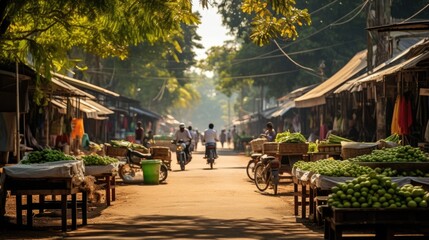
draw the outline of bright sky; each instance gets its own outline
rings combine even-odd
[[[195,51],[197,55],[198,60],[205,58],[206,56],[205,52],[212,46],[221,46],[225,40],[232,39],[232,36],[227,36],[227,32],[226,28],[222,26],[221,21],[221,16],[215,11],[217,11],[216,7],[211,6],[207,9],[202,9],[201,5],[199,4],[199,0],[192,0],[193,4],[193,11],[198,11],[202,17],[201,20],[202,23],[198,26],[197,32],[201,37],[202,39],[200,43],[204,46],[204,49],[196,49]]]

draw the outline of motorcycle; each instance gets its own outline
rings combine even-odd
[[[216,154],[215,149],[216,151],[216,143],[208,143],[206,144],[207,154],[207,163],[210,164],[210,168],[213,169],[213,165],[215,161]]]
[[[181,139],[178,141],[172,140],[171,143],[176,145],[176,153],[177,161],[180,165],[181,170],[184,171],[185,169],[185,164],[186,166],[189,162],[191,157],[191,153],[189,151],[189,155],[185,153],[186,145],[185,140]]]
[[[143,161],[153,159],[151,154],[147,154],[132,150],[132,149],[128,148],[126,155],[126,159],[125,163],[120,166],[118,171],[120,178],[124,181],[128,181],[141,180],[139,179],[133,179],[136,177],[137,173],[141,172],[142,174],[141,161]],[[166,179],[168,175],[168,169],[167,165],[163,162],[161,162],[160,169],[159,178],[159,182],[164,182]]]

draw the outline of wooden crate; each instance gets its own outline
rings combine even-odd
[[[306,154],[308,151],[308,143],[279,143],[278,150],[278,154]]]
[[[152,156],[152,158],[156,159],[167,160],[171,160],[171,152],[169,147],[155,146],[154,146],[150,148],[150,152]]]
[[[264,154],[273,155],[277,154],[278,152],[278,146],[279,144],[275,142],[267,142],[263,143],[262,153]]]
[[[106,153],[104,153],[108,156],[115,157],[125,157],[128,150],[127,148],[123,147],[118,147],[106,146]]]
[[[328,153],[341,153],[341,144],[321,144],[319,145],[318,146],[318,150],[319,152]]]
[[[371,154],[373,150],[374,150],[378,147],[376,146],[370,146],[372,147],[358,148],[346,148],[342,147],[341,151],[341,155],[343,159],[353,158],[359,156],[367,154]]]

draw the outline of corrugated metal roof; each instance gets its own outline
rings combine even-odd
[[[326,95],[330,93],[335,89],[362,70],[367,66],[367,50],[362,50],[364,51],[359,52],[341,69],[331,77],[325,81],[302,96],[297,98],[294,100],[297,108],[302,108],[311,107],[324,104],[326,103]]]

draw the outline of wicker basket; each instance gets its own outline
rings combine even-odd
[[[278,152],[280,154],[306,154],[308,151],[308,143],[279,143]]]
[[[341,153],[341,144],[320,144],[322,145],[318,145],[318,151],[322,153]]]
[[[125,157],[127,152],[127,148],[123,147],[118,147],[106,146],[106,153],[104,153],[108,156],[117,157],[115,156],[121,157]]]
[[[275,142],[265,142],[264,144],[263,142],[262,153],[265,154],[272,155],[276,155],[278,152],[278,146],[279,144]]]
[[[370,146],[372,147],[358,148],[346,148],[342,147],[341,152],[341,156],[344,160],[345,159],[353,158],[358,156],[373,153],[371,152],[377,148],[377,146]]]
[[[152,158],[164,160],[171,160],[171,152],[169,147],[155,146],[154,146],[150,148],[150,152],[152,156]]]
[[[267,140],[263,138],[259,138],[255,139],[251,141],[250,140],[251,149],[252,147],[252,152],[257,153],[262,153],[263,151],[263,144],[268,141]]]

